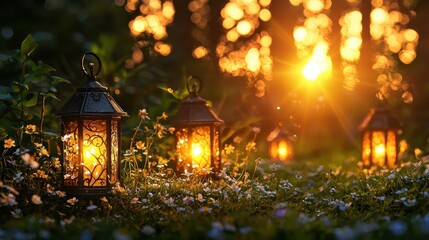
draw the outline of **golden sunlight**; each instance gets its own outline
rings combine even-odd
[[[305,78],[309,81],[313,81],[317,80],[317,79],[322,72],[322,70],[320,66],[314,61],[311,61],[305,65],[302,71]]]

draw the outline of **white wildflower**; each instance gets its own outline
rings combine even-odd
[[[148,225],[144,225],[141,229],[140,231],[144,234],[148,236],[152,235],[157,231],[154,228]]]
[[[40,196],[36,195],[32,195],[32,196],[31,200],[33,204],[37,205],[41,205],[43,203]]]
[[[97,209],[97,206],[95,205],[90,205],[85,208],[89,211],[91,211]]]

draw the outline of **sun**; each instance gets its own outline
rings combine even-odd
[[[305,65],[302,71],[303,75],[305,78],[307,80],[311,82],[316,81],[322,72],[321,66],[314,62],[309,62],[309,63]]]

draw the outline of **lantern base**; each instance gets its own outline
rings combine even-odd
[[[89,199],[96,199],[109,195],[110,192],[111,194],[111,189],[106,187],[92,187],[88,188],[82,187],[63,187],[62,190],[66,192],[67,196],[78,197],[78,198]]]

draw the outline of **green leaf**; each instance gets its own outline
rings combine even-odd
[[[13,98],[11,94],[7,93],[0,93],[0,100],[12,100]]]
[[[59,101],[61,101],[55,94],[51,93],[49,93],[45,94],[46,99],[47,98],[51,98],[55,99]]]
[[[12,91],[13,90],[9,87],[5,86],[0,86],[0,94],[10,94]]]
[[[38,94],[33,92],[34,93],[28,93],[23,104],[24,104],[24,107],[32,107],[36,105],[38,100]]]
[[[17,93],[21,91],[19,85],[17,83],[13,83],[11,87],[12,91],[15,93]]]
[[[37,66],[34,67],[32,74],[35,75],[45,75],[51,72],[56,70],[52,67],[46,64],[39,60]]]
[[[44,138],[50,138],[48,139],[54,138],[58,138],[61,136],[59,135],[61,134],[52,132],[48,132],[44,131],[46,132],[41,133]]]
[[[29,34],[24,40],[21,44],[21,52],[28,56],[37,48],[38,44],[34,38]]]
[[[71,82],[68,80],[61,77],[56,76],[52,76],[53,81],[52,82],[53,85],[55,85],[59,83],[66,83],[70,84]]]

